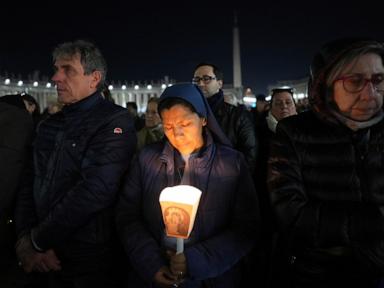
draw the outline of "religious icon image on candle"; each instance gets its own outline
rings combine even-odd
[[[170,206],[164,210],[164,221],[166,228],[168,237],[169,236],[178,237],[185,238],[185,240],[188,236],[188,232],[190,219],[188,212],[184,209],[180,207],[172,206]]]
[[[177,241],[176,253],[182,253],[184,249],[183,244],[183,239],[187,239],[192,231],[197,211],[200,198],[202,192],[198,188],[188,185],[180,185],[172,187],[167,187],[161,191],[159,199],[162,211],[163,219],[165,225],[167,236],[176,237]]]

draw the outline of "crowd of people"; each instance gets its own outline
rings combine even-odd
[[[292,88],[276,88],[271,91],[271,101],[266,101],[265,95],[257,95],[257,110],[250,112],[242,105],[228,104],[222,91],[224,75],[215,64],[203,62],[197,65],[191,75],[191,83],[173,85],[165,89],[159,98],[149,98],[144,120],[138,116],[136,103],[127,103],[127,109],[113,103],[105,88],[107,66],[100,50],[91,42],[80,40],[60,44],[53,51],[53,81],[57,87],[58,103],[51,103],[42,115],[36,99],[27,94],[0,96],[0,287],[34,288],[139,287],[232,288],[239,287],[288,288],[384,287],[384,118],[383,106],[384,88],[384,45],[374,40],[348,38],[326,43],[314,57],[310,66],[309,97],[310,106],[298,105]],[[159,200],[160,194],[166,187],[191,185],[202,191],[192,230],[183,229],[183,241],[167,234],[166,223]]]

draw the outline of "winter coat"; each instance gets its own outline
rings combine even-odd
[[[276,139],[271,148],[269,183],[272,201],[282,233],[286,236],[285,243],[292,261],[308,275],[312,274],[313,279],[322,279],[336,275],[345,281],[347,275],[361,279],[373,279],[384,275],[384,147],[384,120],[369,128],[354,132],[345,126],[325,117],[314,111],[307,111],[280,121],[277,127]]]
[[[71,243],[96,244],[102,245],[110,240],[114,225],[113,208],[123,173],[128,167],[136,145],[136,136],[132,120],[126,109],[105,100],[98,92],[78,102],[67,106],[41,123],[34,145],[34,165],[33,174],[22,190],[19,197],[16,214],[17,229],[19,234],[27,233],[33,229],[34,241],[39,248],[44,249],[53,248],[56,252],[63,249]]]
[[[243,153],[252,174],[255,169],[257,153],[257,140],[252,116],[243,105],[235,106],[224,101],[223,93],[221,89],[218,93],[207,99],[218,123],[232,144],[235,149]]]
[[[241,154],[229,147],[214,143],[208,133],[205,146],[198,152],[197,156],[189,158],[191,184],[201,190],[202,194],[193,230],[191,243],[187,244],[184,251],[187,260],[188,278],[182,287],[201,287],[202,283],[210,287],[237,287],[240,280],[240,261],[251,249],[254,244],[257,230],[259,226],[259,214],[257,198],[249,171]],[[160,192],[166,187],[180,184],[179,169],[175,163],[180,162],[180,154],[167,142],[152,144],[142,150],[126,181],[119,203],[117,211],[117,218],[118,228],[125,249],[136,275],[135,287],[150,287],[155,274],[163,265],[168,265],[161,242],[164,235],[164,225],[159,200]]]
[[[33,124],[32,119],[28,112],[12,105],[0,102],[0,194],[0,271],[0,279],[2,274],[7,272],[13,260],[14,232],[14,227],[9,219],[13,219],[13,212],[14,202],[17,190],[21,181],[22,173],[29,157],[30,148],[33,131]]]

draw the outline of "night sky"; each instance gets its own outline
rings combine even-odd
[[[2,44],[0,48],[0,74],[12,74],[26,78],[35,71],[39,71],[41,75],[51,76],[51,51],[60,42],[82,38],[92,40],[100,47],[107,61],[109,70],[107,77],[109,81],[129,81],[160,80],[166,75],[177,81],[190,81],[195,65],[203,61],[215,63],[224,71],[224,82],[232,83],[232,31],[234,10],[237,10],[240,32],[243,84],[252,88],[255,93],[266,93],[267,85],[272,84],[279,80],[292,80],[306,77],[312,56],[324,42],[340,37],[371,37],[384,42],[384,11],[378,1],[361,1],[357,4],[350,1],[264,1],[264,3],[243,4],[229,5],[224,2],[200,1],[157,2],[131,1],[107,1],[102,5],[95,5],[96,1],[84,1],[60,0],[46,7],[41,4],[29,1],[27,5],[22,5],[18,2],[3,4],[3,12],[0,21]],[[43,13],[42,9],[51,11]]]

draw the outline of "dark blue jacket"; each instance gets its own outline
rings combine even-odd
[[[20,193],[17,205],[16,218],[17,229],[19,234],[33,230],[33,237],[37,245],[43,249],[58,249],[64,247],[70,241],[78,241],[82,243],[102,244],[110,240],[113,216],[113,208],[123,172],[129,167],[131,158],[135,150],[136,136],[132,120],[127,111],[121,107],[105,100],[98,92],[78,102],[65,107],[62,111],[50,117],[40,125],[34,145],[34,163],[33,176],[24,183],[24,188]]]
[[[228,147],[213,143],[211,137],[207,134],[207,140],[205,146],[199,151],[198,156],[189,158],[191,184],[201,190],[202,194],[192,234],[194,239],[190,245],[186,244],[184,252],[187,259],[188,278],[182,287],[200,287],[203,281],[207,287],[238,287],[239,277],[239,262],[251,249],[255,241],[256,230],[259,226],[259,212],[256,194],[250,174],[242,154]],[[133,267],[143,280],[139,280],[135,287],[150,287],[155,274],[161,267],[168,264],[161,243],[164,232],[164,227],[159,200],[159,195],[164,187],[178,185],[174,163],[179,161],[180,154],[167,142],[152,144],[142,150],[132,168],[124,186],[117,210],[117,227],[126,251]]]

